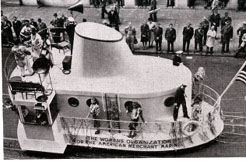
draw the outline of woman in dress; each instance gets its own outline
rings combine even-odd
[[[148,26],[146,21],[144,21],[140,28],[141,28],[141,41],[143,45],[143,49],[146,49],[147,47],[147,43],[149,40],[149,34],[150,30],[149,32],[149,26]]]
[[[149,18],[147,24],[149,27],[150,32],[149,37],[148,41],[149,39],[149,47],[153,47],[154,37],[154,33],[155,23],[150,19]]]

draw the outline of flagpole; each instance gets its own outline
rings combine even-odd
[[[221,94],[219,97],[219,102],[223,96],[231,86],[233,83],[235,79],[240,72],[244,67],[246,64],[246,60],[243,65],[241,67],[233,78],[230,82],[225,89]]]

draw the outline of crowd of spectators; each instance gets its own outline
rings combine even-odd
[[[230,42],[233,37],[233,33],[234,29],[232,25],[232,20],[227,11],[222,18],[219,12],[219,4],[225,4],[228,2],[219,0],[216,6],[215,0],[211,2],[211,15],[205,17],[199,22],[192,25],[199,26],[195,29],[193,28],[191,23],[187,23],[187,26],[184,26],[182,34],[183,42],[182,48],[185,53],[190,54],[190,43],[194,36],[194,52],[202,54],[213,54],[214,50],[213,49],[219,38],[222,45],[221,52],[222,54],[230,52]],[[171,22],[165,30],[157,19],[157,4],[156,0],[137,0],[139,5],[145,4],[150,5],[149,19],[143,20],[143,24],[138,28],[135,28],[130,21],[128,26],[124,28],[123,33],[126,37],[126,41],[132,51],[134,51],[134,45],[141,41],[143,46],[143,50],[151,48],[155,45],[155,53],[162,52],[163,38],[166,40],[167,46],[167,53],[174,53],[175,41],[179,37],[173,24]],[[1,30],[2,38],[2,44],[13,45],[15,40],[21,43],[25,42],[31,39],[31,35],[33,30],[40,36],[42,40],[47,39],[48,32],[46,23],[39,17],[37,21],[32,18],[20,21],[15,15],[12,22],[8,20],[8,18],[2,14],[2,32]],[[59,42],[62,36],[64,38],[64,32],[67,32],[71,46],[73,46],[73,35],[76,24],[74,19],[70,16],[70,22],[64,14],[58,16],[55,12],[50,23],[54,27],[61,28],[61,31],[50,32],[54,42]],[[119,8],[118,4],[122,5],[125,4],[121,1],[117,4],[107,0],[98,1],[94,0],[92,4],[99,2],[102,8],[101,18],[104,19],[103,24],[114,28],[118,31],[120,31],[120,25]],[[240,52],[244,51],[245,45],[245,40],[243,36],[246,32],[246,22],[243,22],[242,26],[236,32],[239,37],[238,51]],[[171,6],[176,2],[172,0],[168,0],[168,5]],[[110,9],[106,11],[106,5],[111,5]],[[193,4],[194,1],[188,0],[189,4]],[[140,38],[136,37],[138,31],[140,34]],[[208,0],[205,4],[209,6],[210,1]],[[105,20],[105,13],[107,18]]]

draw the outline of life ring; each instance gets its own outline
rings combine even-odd
[[[199,131],[200,124],[199,123],[199,122],[192,120],[193,121],[189,121],[185,123],[182,127],[182,131],[184,135],[188,136],[192,136]]]

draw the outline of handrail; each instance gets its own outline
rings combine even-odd
[[[219,94],[214,90],[210,87],[206,85],[202,84],[203,91],[202,95],[208,97],[211,101],[209,102],[207,103],[215,108],[219,106],[220,109],[220,105],[217,105],[218,103]],[[93,121],[110,122],[118,122],[122,124],[130,124],[131,122],[132,121],[120,120],[121,121],[116,120],[98,119],[88,118],[70,117],[64,117],[60,116],[60,118],[62,118],[70,120],[70,119],[77,120]],[[140,122],[137,123],[140,125],[141,125],[141,128],[139,129],[142,129],[143,125],[146,126],[151,126],[151,124],[160,125],[164,125],[169,124],[172,122],[170,121],[152,121],[148,122],[145,122],[145,124],[143,124]],[[116,131],[120,130],[123,131],[128,131],[130,130],[123,129],[109,128],[103,127],[104,130],[112,130]],[[156,131],[163,132],[166,130],[164,129],[159,129]],[[208,93],[206,93],[206,90],[211,92],[212,95],[211,95]],[[144,132],[149,131],[145,129]],[[211,97],[214,95],[216,97]],[[211,103],[212,100],[212,102],[214,102],[215,103]],[[204,121],[206,120],[204,119],[203,119]],[[94,127],[90,128],[93,129],[93,128]],[[153,132],[153,130],[150,131]]]

